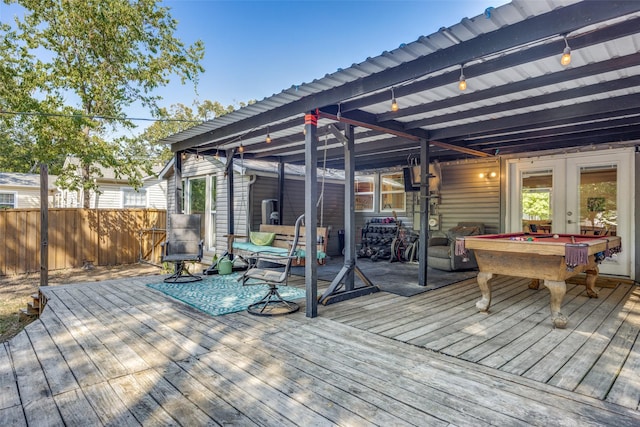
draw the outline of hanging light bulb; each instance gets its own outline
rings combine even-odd
[[[214,156],[215,160],[219,160],[220,158],[219,154],[219,150],[216,150],[216,152]]]
[[[341,103],[338,103],[338,108],[336,116],[339,121],[341,118]]]
[[[570,64],[571,60],[571,49],[568,44],[568,42],[566,36],[564,36],[565,46],[560,62],[562,66],[567,66]]]
[[[466,90],[467,86],[466,79],[463,72],[463,65],[461,65],[461,73],[459,78],[459,82],[458,86],[459,90],[463,91]]]
[[[272,142],[272,138],[270,137],[269,126],[268,126],[267,130],[267,134],[265,140],[266,143],[269,144]]]
[[[399,108],[394,92],[394,88],[393,87],[391,88],[392,96],[391,110],[392,112],[396,112],[400,109]]]
[[[243,143],[241,143],[238,148],[238,152],[240,153],[244,153],[244,146],[241,144]]]

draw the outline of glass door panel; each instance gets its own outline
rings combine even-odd
[[[580,223],[580,230],[581,234],[593,235],[610,235],[615,236],[617,231],[617,165],[611,166],[586,166],[580,167],[579,211]]]
[[[521,211],[520,215],[522,230],[526,232],[537,233],[550,233],[552,230],[552,211],[553,189],[553,172],[550,168],[549,170],[531,171],[523,171],[521,175],[521,198],[520,203],[521,207]]]

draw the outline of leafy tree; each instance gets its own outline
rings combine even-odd
[[[154,155],[167,162],[172,157],[172,153],[168,147],[158,145],[158,142],[170,135],[180,132],[205,121],[210,120],[236,110],[233,105],[224,106],[217,101],[206,100],[202,102],[194,102],[194,108],[179,103],[172,105],[167,109],[165,108],[159,110],[159,120],[150,125],[138,138],[138,144],[142,147],[154,147]],[[240,107],[246,106],[244,103],[240,103]]]
[[[551,218],[550,199],[550,192],[523,192],[522,197],[522,206],[524,218],[542,220],[547,220]]]
[[[197,77],[203,70],[200,64],[205,50],[200,40],[188,47],[174,36],[178,23],[170,16],[169,9],[158,5],[156,0],[3,0],[7,3],[17,3],[25,9],[24,17],[16,19],[15,28],[2,28],[3,44],[10,44],[11,48],[3,57],[11,56],[10,73],[4,75],[19,89],[21,100],[13,99],[14,105],[36,115],[14,118],[22,132],[18,144],[33,161],[41,162],[60,161],[70,155],[80,159],[82,177],[78,180],[74,170],[60,170],[60,185],[87,190],[95,189],[94,181],[100,166],[112,168],[118,177],[127,177],[134,187],[141,185],[142,172],[149,167],[149,156],[130,138],[109,138],[110,132],[133,127],[133,123],[125,118],[125,108],[139,102],[157,116],[159,97],[154,94],[155,89],[167,85],[173,75],[197,85]],[[89,191],[85,191],[84,207],[89,206]]]

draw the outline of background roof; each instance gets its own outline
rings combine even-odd
[[[304,164],[304,112],[318,111],[319,160],[332,168],[343,168],[343,146],[337,133],[346,123],[355,124],[356,168],[360,170],[402,165],[410,158],[419,154],[420,141],[429,141],[431,160],[446,161],[474,157],[486,157],[551,149],[596,148],[635,144],[640,138],[640,1],[517,0],[437,32],[309,83],[292,87],[256,103],[166,138],[173,150],[212,154],[219,150],[233,150],[242,145],[246,159],[282,160],[287,163]],[[571,63],[566,68],[560,64],[560,58],[567,45],[571,51]],[[462,72],[469,87],[463,92],[457,88]],[[399,111],[390,111],[392,95],[398,100]],[[265,140],[268,133],[272,140],[268,145]]]

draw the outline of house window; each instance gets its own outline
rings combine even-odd
[[[354,190],[355,194],[355,211],[368,212],[372,212],[374,209],[374,191],[375,185],[373,176],[359,176],[355,178]]]
[[[132,188],[126,188],[122,189],[123,197],[123,208],[143,208],[147,206],[147,197],[146,190],[142,189],[136,190]]]
[[[405,211],[406,198],[404,188],[404,177],[402,172],[395,172],[393,173],[389,173],[381,174],[380,209],[381,212],[389,211]]]
[[[15,208],[16,206],[16,194],[14,193],[0,193],[0,209],[4,209]]]

